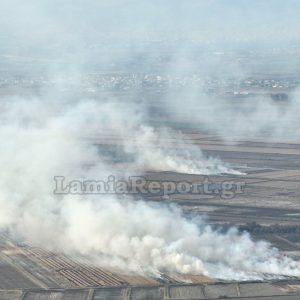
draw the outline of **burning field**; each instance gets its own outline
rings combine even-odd
[[[65,291],[73,299],[204,299],[288,295],[295,299],[300,292],[299,203],[300,150],[299,141],[299,75],[285,55],[292,52],[296,62],[300,51],[296,42],[291,46],[289,39],[296,35],[280,35],[280,28],[290,28],[293,12],[288,5],[285,13],[292,15],[283,27],[271,22],[278,30],[278,35],[287,46],[273,50],[277,40],[270,39],[265,46],[265,35],[269,27],[260,26],[265,15],[255,14],[261,4],[254,0],[246,18],[230,18],[221,38],[214,25],[222,26],[221,18],[206,20],[206,13],[212,9],[227,17],[234,11],[243,13],[246,4],[224,6],[217,1],[194,1],[178,10],[168,1],[164,4],[129,1],[75,1],[73,6],[67,1],[47,1],[22,3],[14,0],[15,6],[5,1],[0,7],[14,18],[3,17],[0,21],[0,33],[4,42],[0,47],[0,139],[0,206],[0,285],[4,299],[40,299],[39,289],[52,289],[46,297],[63,297]],[[158,18],[165,25],[156,33],[151,30]],[[278,16],[278,1],[274,0],[274,5],[269,13]],[[181,15],[182,10],[191,17],[188,23]],[[245,27],[249,29],[248,40],[244,41]],[[128,13],[122,14],[121,5],[126,5]],[[208,31],[197,31],[204,23]],[[195,17],[193,10],[198,11],[202,18]],[[261,294],[254,293],[256,288],[264,290]],[[116,18],[124,22],[121,27]],[[25,23],[30,31],[24,30]]]

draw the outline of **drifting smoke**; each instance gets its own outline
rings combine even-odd
[[[275,103],[270,96],[250,96],[246,99],[230,100],[222,95],[216,96],[209,95],[203,91],[184,88],[181,92],[181,96],[174,97],[172,92],[165,103],[167,109],[171,110],[175,115],[177,112],[177,120],[217,135],[227,141],[242,140],[246,140],[250,137],[262,137],[267,140],[279,141],[284,139],[293,140],[297,139],[300,133],[299,128],[300,99],[298,90],[293,91],[289,96],[290,99],[284,103]],[[180,99],[185,99],[186,108],[183,113]],[[195,114],[193,120],[190,120],[191,113]]]
[[[110,128],[116,134],[123,135],[117,127],[126,124],[123,119],[119,120],[119,107],[110,104],[106,105],[86,100],[63,108],[45,100],[15,98],[2,102],[0,134],[2,140],[6,141],[1,150],[0,160],[3,167],[0,174],[1,208],[1,228],[10,230],[13,235],[50,249],[61,251],[74,255],[81,255],[100,265],[120,268],[127,270],[159,276],[159,272],[163,271],[209,275],[217,278],[232,279],[258,279],[282,276],[300,276],[299,263],[279,254],[280,253],[265,242],[253,242],[247,234],[240,235],[233,229],[224,234],[214,230],[201,220],[186,220],[178,208],[156,205],[142,201],[135,201],[127,197],[119,198],[108,196],[86,196],[82,198],[71,195],[57,196],[53,195],[53,175],[60,174],[75,178],[97,176],[111,172],[113,166],[102,162],[96,147],[82,141],[82,136],[95,136],[105,128]],[[163,150],[158,158],[164,163],[165,157]],[[92,161],[94,166],[85,168]],[[163,163],[162,168],[170,166]],[[148,148],[150,139],[146,139]],[[184,165],[183,158],[180,163]]]
[[[42,96],[21,96],[22,92],[14,91],[15,96],[1,96],[0,135],[2,143],[0,153],[0,227],[8,230],[15,236],[47,248],[85,257],[100,265],[110,266],[156,275],[163,271],[209,275],[216,278],[231,279],[258,279],[285,276],[300,276],[300,264],[281,254],[266,242],[253,242],[248,234],[239,234],[233,229],[226,233],[214,230],[201,219],[189,220],[185,219],[178,208],[156,205],[142,201],[135,201],[129,197],[89,196],[82,198],[69,195],[57,196],[53,195],[53,176],[63,175],[69,178],[98,178],[117,173],[123,175],[134,174],[138,169],[171,171],[198,174],[239,174],[218,159],[206,158],[198,148],[185,142],[178,142],[180,134],[175,130],[154,128],[145,122],[144,107],[118,101],[111,94],[108,101],[80,97],[80,89],[73,89],[68,85],[73,79],[76,83],[82,71],[97,69],[111,71],[115,65],[124,64],[124,55],[129,62],[152,46],[153,38],[151,28],[163,30],[153,39],[174,35],[175,46],[163,46],[158,51],[177,49],[178,42],[187,40],[207,46],[209,50],[232,43],[236,46],[240,41],[257,44],[273,29],[261,27],[263,18],[255,12],[263,11],[256,0],[253,9],[248,10],[236,1],[237,12],[247,11],[250,21],[238,26],[245,17],[240,15],[225,27],[207,15],[213,5],[213,12],[224,11],[217,1],[182,1],[167,1],[162,6],[156,1],[78,1],[22,1],[1,2],[1,33],[5,42],[0,49],[9,66],[14,59],[24,61],[26,68],[41,69],[55,75],[54,87],[42,90]],[[275,125],[279,112],[274,107],[267,104],[257,107],[251,115],[236,115],[234,111],[196,90],[184,88],[182,94],[172,95],[172,109],[180,111],[183,97],[187,107],[198,107],[199,101],[203,110],[193,112],[196,121],[200,120],[203,127],[211,129],[226,137],[232,128],[228,126],[221,114],[234,122],[239,134],[249,133],[252,124],[258,124],[254,134],[267,124]],[[119,166],[105,160],[96,144],[105,135],[109,141],[117,139],[122,153],[133,156],[132,162]],[[200,68],[203,75],[218,63],[201,59]],[[283,117],[284,124],[297,115],[296,102],[291,113]],[[275,28],[277,33],[285,33],[288,25],[278,22]],[[168,69],[177,71],[183,66],[177,61],[181,51],[176,51],[175,56],[177,63]],[[273,112],[268,120],[258,123],[265,109]],[[292,14],[289,25],[299,18],[294,8],[287,10],[287,14]],[[58,76],[63,68],[73,75],[65,81],[65,75]],[[287,42],[292,41],[297,33],[290,33],[285,36]],[[245,28],[251,28],[247,39],[243,41]],[[151,64],[153,57],[149,53],[145,64]],[[227,8],[224,15],[232,18],[232,11]],[[182,11],[191,15],[189,25]],[[126,6],[115,14],[117,4]],[[231,64],[230,72],[236,71],[235,64]],[[145,45],[140,46],[144,36],[147,40]],[[170,109],[170,103],[165,98],[166,107]],[[280,34],[273,36],[275,44]],[[202,26],[210,30],[198,30]],[[226,41],[218,41],[225,35]],[[277,7],[283,2],[275,1]],[[97,48],[95,40],[101,41]],[[161,29],[156,24],[163,24]]]

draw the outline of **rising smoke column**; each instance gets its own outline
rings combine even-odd
[[[1,110],[0,137],[5,142],[1,148],[0,162],[3,167],[0,174],[1,208],[0,222],[1,229],[9,230],[13,236],[40,246],[72,255],[84,257],[92,263],[100,266],[118,267],[124,270],[159,276],[161,271],[209,275],[215,278],[244,280],[249,279],[278,278],[283,275],[290,276],[300,276],[299,263],[281,254],[266,242],[253,242],[248,234],[239,234],[234,228],[225,233],[214,230],[201,219],[188,220],[183,217],[179,208],[133,200],[130,196],[118,197],[103,195],[84,196],[68,195],[53,195],[53,175],[63,175],[72,179],[87,178],[98,178],[114,172],[113,165],[102,162],[96,147],[82,140],[82,136],[95,136],[102,131],[101,126],[108,129],[108,119],[112,118],[111,128],[118,128],[116,122],[120,113],[116,105],[103,108],[103,104],[85,100],[61,108],[51,101],[35,99],[10,98],[2,101]],[[89,163],[93,162],[92,167],[86,168]],[[107,117],[108,111],[111,116]]]

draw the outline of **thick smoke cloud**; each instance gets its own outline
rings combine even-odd
[[[240,235],[233,229],[226,233],[215,231],[202,220],[186,220],[178,208],[158,205],[134,200],[129,197],[115,197],[104,195],[86,196],[82,197],[71,195],[57,196],[53,195],[53,176],[59,174],[72,178],[98,178],[113,171],[113,166],[102,162],[96,148],[82,141],[82,134],[89,132],[90,136],[96,136],[106,126],[107,118],[113,118],[113,124],[109,123],[114,132],[120,132],[115,122],[120,122],[118,107],[109,105],[103,109],[103,104],[92,102],[86,100],[71,106],[57,107],[49,101],[45,106],[45,99],[22,99],[14,98],[2,103],[0,134],[1,138],[6,141],[1,150],[1,163],[3,167],[0,175],[1,189],[1,229],[7,229],[15,236],[46,248],[74,255],[80,255],[101,266],[116,267],[126,270],[158,276],[162,271],[210,275],[216,278],[231,279],[250,279],[277,278],[281,275],[292,276],[299,276],[299,263],[282,255],[268,244],[264,242],[253,242],[247,233]],[[162,153],[157,162],[163,162],[168,158]],[[84,168],[93,161],[92,167]],[[125,124],[121,118],[120,126]],[[186,162],[181,158],[181,165]],[[169,165],[162,164],[163,169]]]
[[[95,263],[158,276],[163,271],[209,275],[216,278],[231,279],[258,279],[285,276],[300,276],[298,263],[284,256],[265,242],[253,242],[248,234],[239,234],[233,229],[226,233],[215,231],[202,220],[186,220],[177,207],[160,206],[126,197],[91,196],[79,197],[73,195],[53,196],[53,176],[62,175],[68,178],[97,178],[118,173],[122,177],[141,169],[200,174],[238,173],[218,159],[206,157],[193,145],[177,141],[175,145],[166,142],[175,135],[178,141],[179,132],[169,128],[159,129],[147,124],[147,108],[129,101],[123,103],[112,93],[104,97],[109,100],[87,98],[79,93],[81,75],[97,67],[102,72],[110,70],[125,60],[131,62],[140,54],[145,54],[145,64],[150,63],[164,51],[171,51],[171,61],[162,67],[164,72],[185,74],[196,70],[202,75],[206,74],[230,77],[233,73],[243,78],[244,72],[235,61],[236,54],[250,44],[264,49],[270,44],[299,42],[299,32],[290,28],[297,28],[299,3],[295,1],[286,1],[282,10],[282,1],[273,0],[271,6],[259,1],[105,1],[1,1],[0,18],[0,57],[8,73],[15,71],[36,74],[41,68],[51,84],[35,95],[25,96],[16,88],[13,96],[1,96],[0,133],[2,144],[0,152],[0,228],[10,231],[14,236],[51,249],[85,257]],[[228,120],[235,122],[236,134],[249,134],[249,124],[257,124],[251,133],[256,134],[269,125],[277,128],[278,108],[266,102],[250,108],[251,114],[238,114],[224,102],[207,95],[197,88],[183,88],[175,94],[171,92],[163,99],[166,109],[182,113],[182,98],[187,107],[201,107],[200,111],[192,109],[189,114],[196,117],[191,122],[201,123],[201,129],[208,129],[230,139]],[[133,157],[133,162],[124,169],[104,159],[97,146],[89,142],[89,138],[97,139],[104,136],[117,138],[124,153]],[[226,63],[206,53],[220,48],[232,51],[232,60]],[[290,109],[281,122],[288,127],[297,115],[298,105],[296,97]],[[192,68],[189,53],[199,53],[198,63]],[[265,110],[271,112],[267,121],[257,122]]]

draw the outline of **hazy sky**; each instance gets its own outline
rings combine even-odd
[[[111,43],[121,47],[121,42],[134,43],[144,40],[166,39],[171,40],[178,38],[183,38],[207,44],[214,43],[221,45],[228,43],[263,43],[274,42],[278,43],[295,42],[300,40],[299,23],[300,2],[296,0],[170,0],[161,1],[155,0],[150,1],[140,0],[76,0],[72,1],[68,0],[61,1],[55,0],[30,0],[26,1],[16,0],[2,0],[0,6],[0,32],[2,41],[1,46],[7,48],[9,44],[17,47],[30,48],[32,52],[58,46],[69,47],[70,51],[90,45],[104,43],[105,39],[109,38]]]

